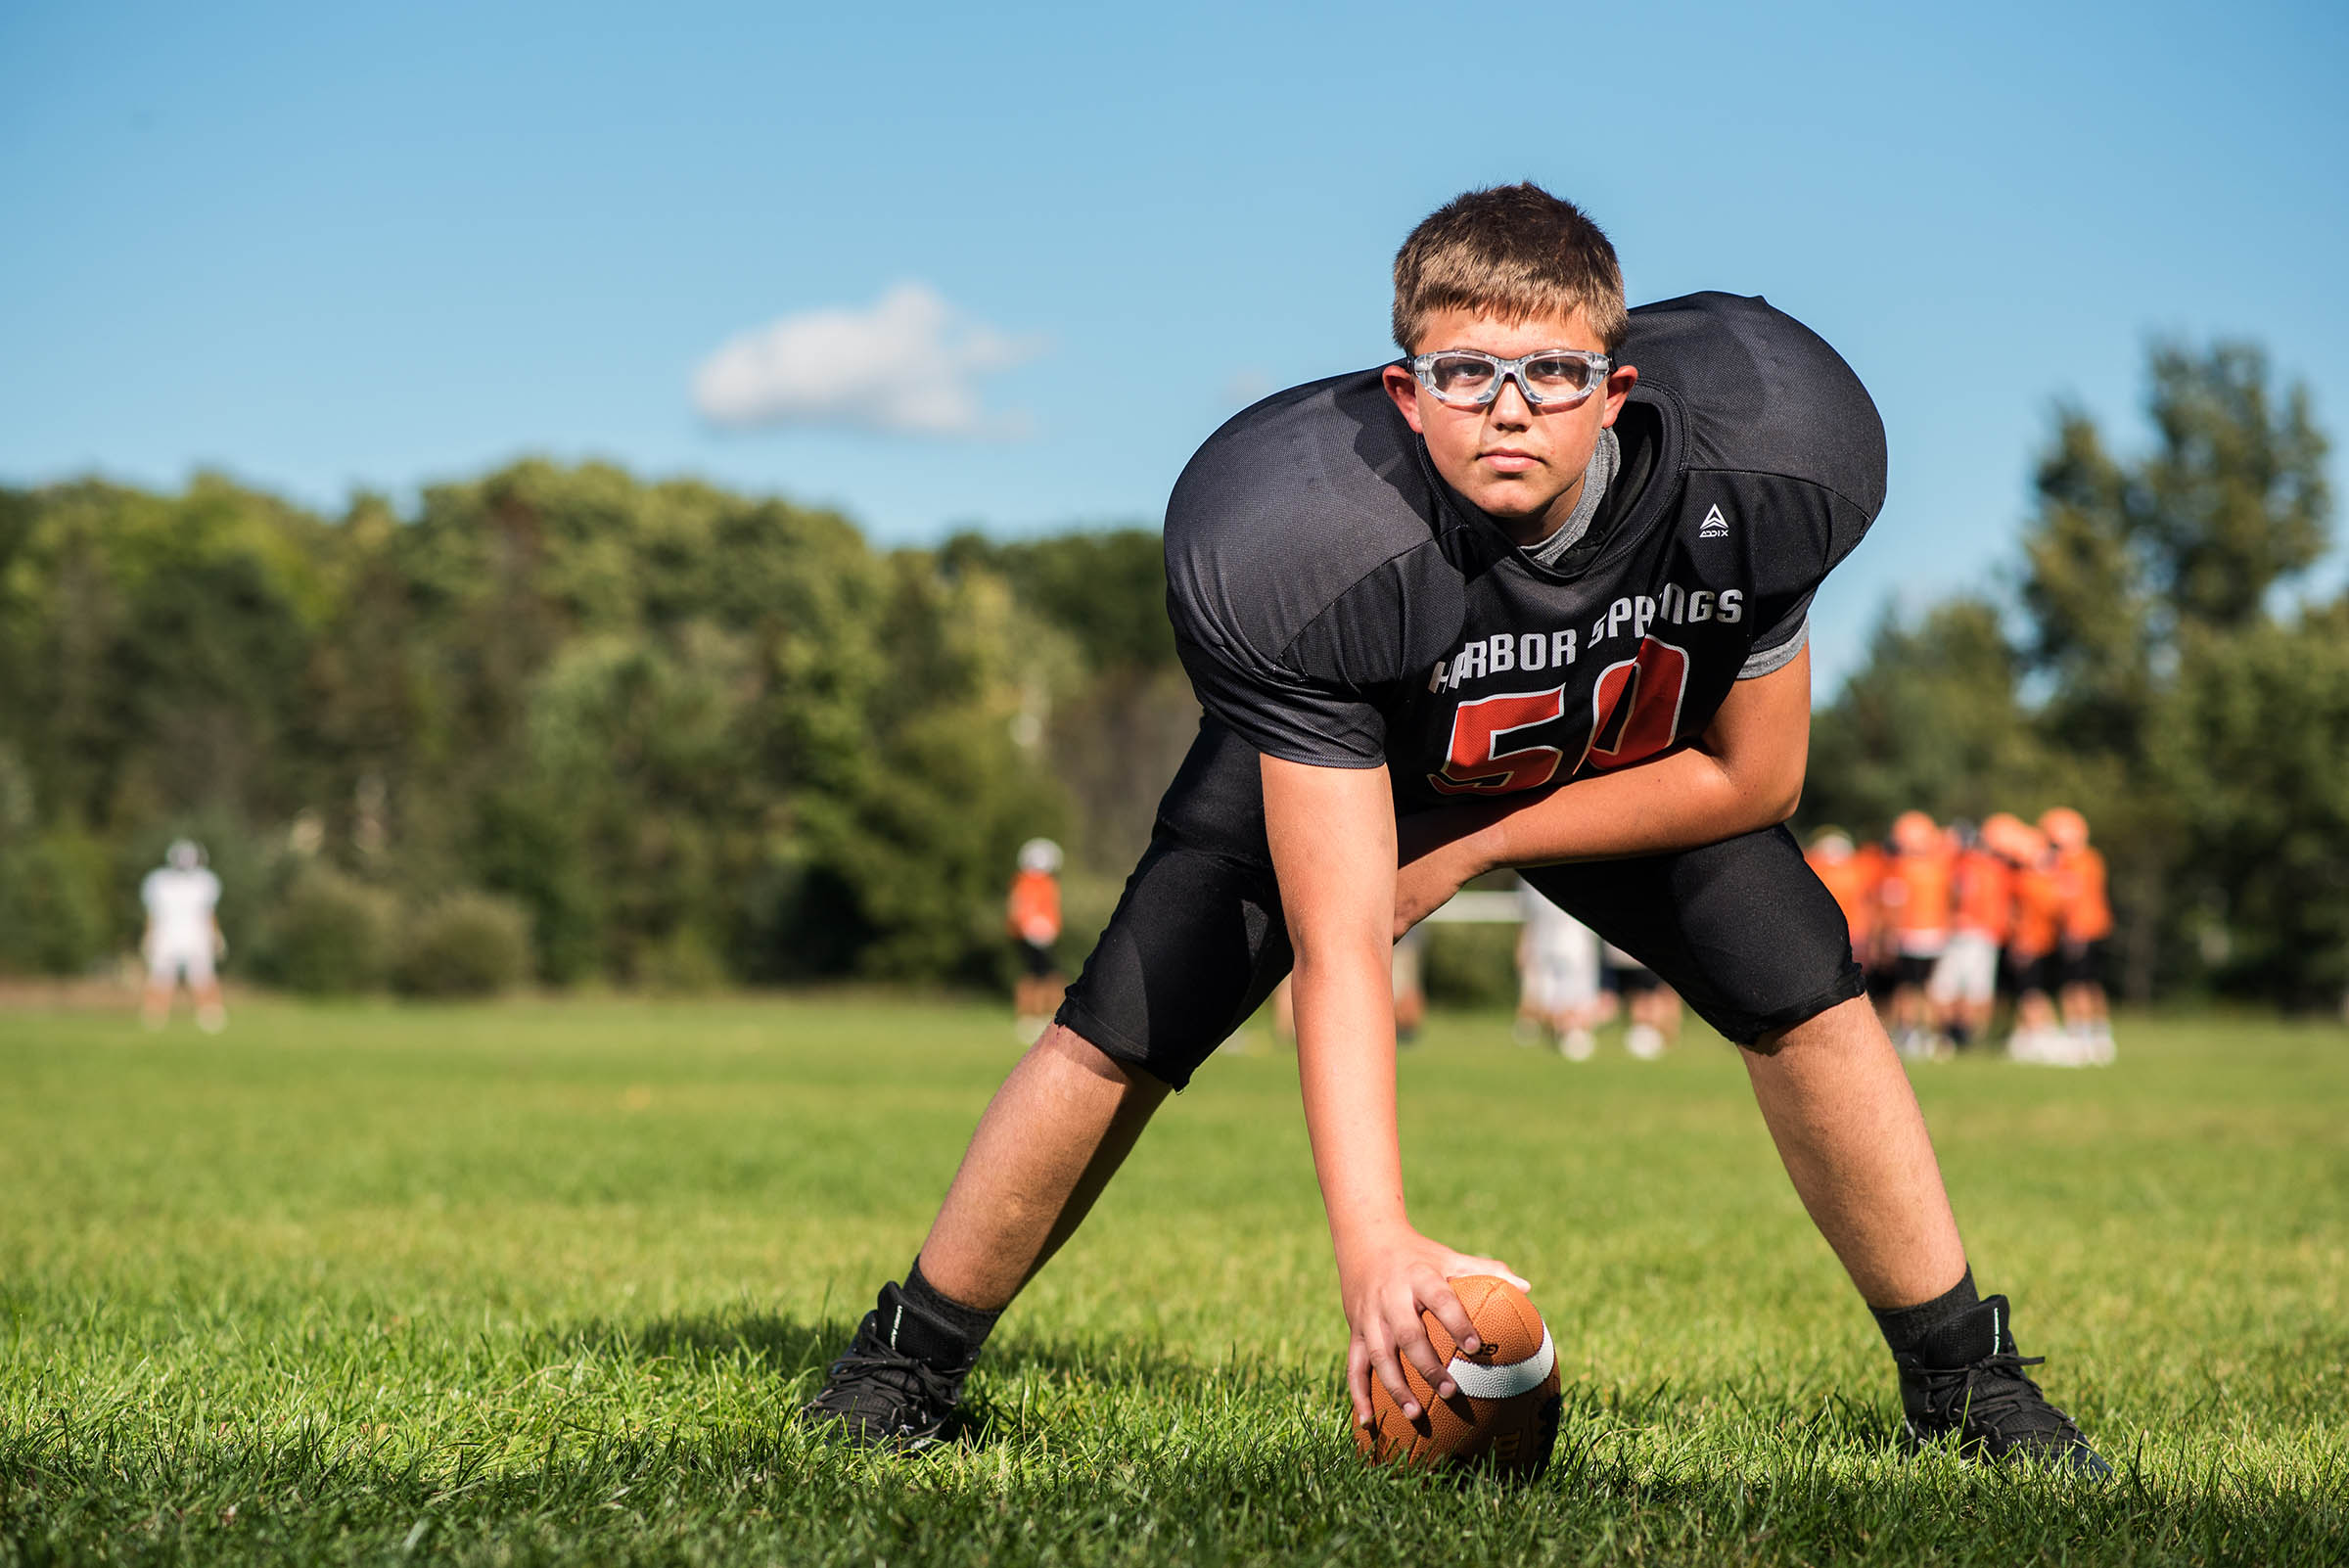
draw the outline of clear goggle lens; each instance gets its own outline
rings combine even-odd
[[[1491,402],[1505,380],[1515,379],[1528,401],[1537,404],[1574,403],[1588,396],[1602,381],[1611,363],[1606,355],[1581,350],[1552,350],[1508,361],[1464,349],[1418,355],[1411,361],[1415,376],[1443,401],[1474,406]]]

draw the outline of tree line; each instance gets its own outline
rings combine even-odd
[[[841,516],[685,482],[647,484],[610,466],[521,462],[472,483],[431,487],[409,517],[367,495],[332,521],[213,475],[167,495],[93,481],[0,492],[0,967],[80,973],[136,944],[138,878],[180,834],[203,842],[224,881],[223,928],[246,974],[307,990],[480,990],[521,979],[672,987],[841,977],[985,982],[999,959],[999,901],[1017,843],[1039,832],[1071,841],[1078,910],[1104,905],[1147,831],[1149,804],[1196,715],[1173,667],[1156,535],[1128,529],[1009,544],[959,536],[939,550],[876,550]]]
[[[1008,542],[963,533],[933,549],[878,550],[841,515],[685,481],[646,483],[611,466],[527,462],[426,491],[405,514],[374,495],[330,519],[215,475],[168,494],[91,480],[0,493],[0,971],[72,974],[107,965],[136,943],[138,879],[181,834],[205,843],[228,889],[222,921],[243,973],[302,990],[484,990],[522,980],[677,988],[827,978],[988,984],[1001,977],[1000,898],[1017,843],[1039,832],[1068,843],[1072,960],[1107,912],[1197,718],[1166,623],[1157,534],[1125,528]],[[2042,454],[2021,553],[1997,588],[1882,619],[1863,666],[1818,715],[1803,821],[1875,834],[1911,806],[1945,818],[2071,804],[2087,811],[2113,869],[2124,989],[2135,996],[2200,989],[2332,1005],[2349,984],[2349,602],[2305,591],[2330,537],[2326,443],[2303,388],[2278,389],[2257,348],[2158,346],[2148,358],[2150,443],[2123,456],[2084,411],[2059,409]]]

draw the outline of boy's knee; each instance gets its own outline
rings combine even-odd
[[[1790,1045],[1799,1046],[1815,1042],[1847,1040],[1863,1031],[1883,1032],[1871,1005],[1864,995],[1842,999],[1795,1022],[1769,1030],[1752,1041],[1743,1044],[1743,1049],[1757,1056],[1773,1057]]]
[[[1064,1062],[1105,1082],[1161,1099],[1172,1090],[1168,1084],[1140,1068],[1116,1059],[1069,1027],[1054,1021],[1030,1050],[1031,1057]]]

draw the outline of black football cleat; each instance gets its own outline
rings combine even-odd
[[[859,1449],[883,1449],[905,1453],[918,1453],[952,1439],[958,1427],[961,1391],[976,1357],[944,1368],[908,1353],[929,1328],[898,1297],[897,1285],[883,1292],[882,1304],[864,1316],[848,1351],[830,1365],[825,1386],[800,1411],[801,1422],[818,1434]]]
[[[1904,1409],[1906,1446],[1911,1451],[1954,1438],[1963,1456],[2018,1460],[2061,1467],[2089,1480],[2108,1480],[2112,1470],[2064,1412],[2050,1404],[2023,1368],[2041,1364],[2046,1358],[2021,1358],[2011,1334],[2006,1298],[1993,1295],[1933,1333],[1915,1352],[1896,1356]]]

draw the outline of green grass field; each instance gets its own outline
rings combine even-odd
[[[1422,1227],[1516,1264],[1557,1329],[1568,1409],[1553,1468],[1533,1488],[1433,1483],[1359,1466],[1346,1434],[1338,1369],[1345,1337],[1287,1059],[1260,1036],[1169,1107],[1091,1222],[1000,1328],[974,1387],[984,1421],[964,1446],[912,1461],[812,1451],[788,1421],[879,1282],[908,1262],[978,1109],[1017,1049],[992,1009],[842,1000],[251,1009],[218,1040],[95,1013],[0,1013],[0,1562],[1456,1562],[1616,1561],[2267,1562],[2349,1560],[2349,1031],[2251,1021],[2125,1022],[2117,1069],[2074,1074],[1973,1060],[1916,1070],[1984,1288],[2013,1294],[2023,1348],[2123,1473],[2104,1489],[1895,1453],[1890,1360],[1778,1171],[1731,1050],[1707,1040],[1650,1067],[1610,1051],[1584,1068],[1507,1043],[1505,1019],[1440,1018],[1404,1065],[1406,1159]]]

